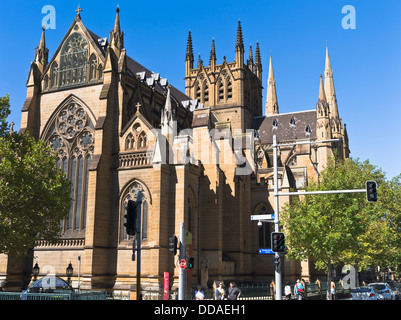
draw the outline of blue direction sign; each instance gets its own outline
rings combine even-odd
[[[274,253],[271,249],[267,249],[263,248],[261,249],[259,249],[259,254],[274,254]]]

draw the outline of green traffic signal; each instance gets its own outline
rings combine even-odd
[[[193,257],[189,257],[187,261],[187,268],[190,269],[194,268],[194,259]]]
[[[377,183],[374,181],[367,181],[366,184],[366,191],[367,201],[370,202],[377,202],[378,198],[377,189]]]

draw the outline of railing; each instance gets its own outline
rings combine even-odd
[[[106,300],[107,296],[107,292],[105,291],[57,291],[59,292],[45,293],[38,293],[16,292],[0,292],[0,300]]]

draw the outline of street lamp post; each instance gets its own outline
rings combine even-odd
[[[32,271],[33,275],[34,279],[33,277],[33,281],[34,283],[37,279],[37,277],[39,273],[40,269],[37,262],[36,263],[33,268]]]
[[[73,274],[73,268],[71,262],[70,262],[66,269],[67,281],[67,282],[71,287],[71,278]]]

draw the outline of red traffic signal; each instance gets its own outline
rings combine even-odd
[[[272,231],[271,236],[272,252],[284,252],[285,250],[285,238],[284,233],[280,232],[273,232]]]

